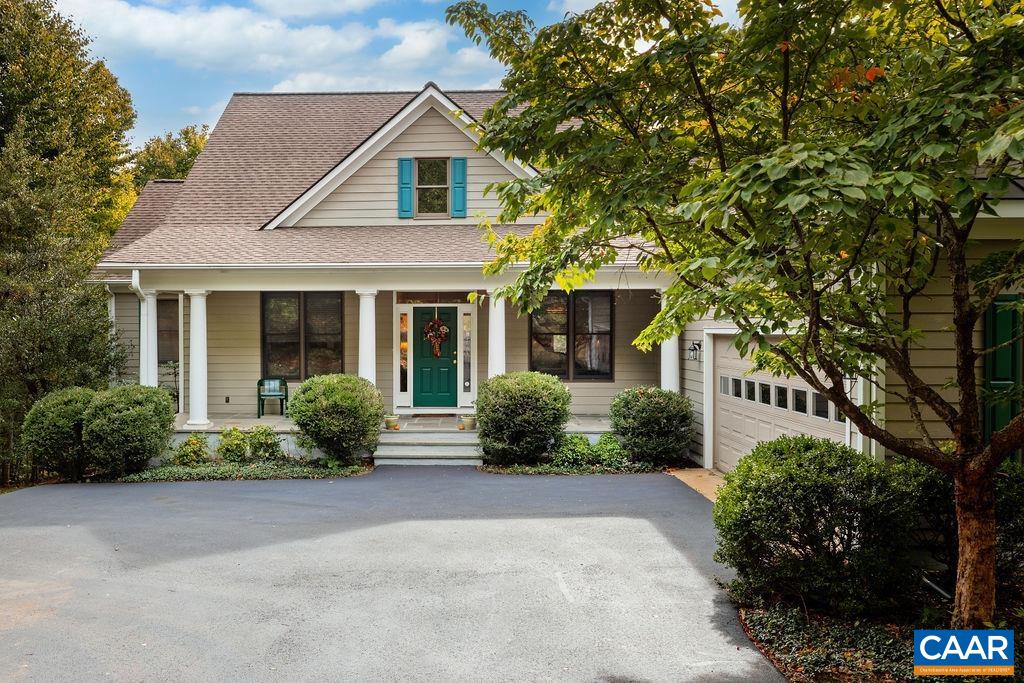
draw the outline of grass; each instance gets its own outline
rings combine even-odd
[[[297,462],[260,461],[248,463],[216,462],[190,466],[169,465],[156,467],[123,477],[118,481],[126,483],[188,481],[249,480],[295,479],[329,479],[356,476],[372,471],[372,466],[358,465],[336,468]]]
[[[507,466],[489,465],[484,465],[479,468],[483,471],[498,474],[523,475],[584,475],[607,474],[627,474],[646,473],[660,470],[650,463],[636,463],[628,462],[615,466],[611,466],[603,464],[581,465],[569,467],[545,463],[534,465],[511,465]]]

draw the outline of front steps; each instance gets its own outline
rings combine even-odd
[[[379,445],[374,455],[374,465],[452,465],[475,466],[483,464],[477,447],[478,441],[476,431],[428,430],[412,430],[396,431],[386,430],[381,433]]]

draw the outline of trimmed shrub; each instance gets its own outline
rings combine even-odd
[[[622,438],[622,445],[632,460],[650,462],[660,466],[680,464],[686,457],[693,433],[693,412],[689,399],[679,393],[654,387],[641,386],[622,390],[613,399],[609,414],[613,430]]]
[[[758,444],[727,477],[712,511],[720,539],[715,559],[736,569],[737,575],[730,588],[739,599],[753,604],[783,600],[841,614],[880,613],[899,607],[920,579],[910,559],[910,539],[915,521],[913,482],[899,466],[876,462],[863,453],[831,441],[802,436],[786,437]]]
[[[578,433],[571,433],[563,436],[552,457],[552,465],[563,468],[579,468],[599,464],[598,455],[586,436]]]
[[[84,418],[83,441],[88,457],[92,459],[102,474],[112,477],[119,477],[144,469],[149,461],[162,455],[167,447],[173,430],[174,410],[171,396],[162,389],[137,385],[124,385],[96,394],[86,411]]]
[[[476,406],[479,439],[485,460],[495,465],[534,464],[550,451],[562,434],[570,416],[569,409],[571,398],[565,386],[555,376],[534,372],[514,372],[488,379],[480,384]]]
[[[621,469],[626,467],[629,463],[628,455],[616,436],[611,433],[604,433],[599,438],[597,442],[593,447],[597,460],[603,465],[610,468]]]
[[[384,404],[380,393],[375,386],[365,379],[353,375],[333,374],[312,377],[301,384],[289,401],[288,414],[301,430],[304,446],[320,447],[330,461],[339,464],[354,464],[361,449],[372,451],[376,448],[384,415]]]
[[[280,460],[286,457],[281,445],[281,439],[273,429],[266,425],[255,425],[248,430],[246,435],[250,457],[254,460]]]
[[[231,427],[221,432],[216,450],[217,456],[222,460],[229,462],[246,462],[249,458],[249,441],[245,433],[236,427]]]
[[[192,467],[209,462],[210,458],[209,444],[207,434],[200,432],[193,432],[175,447],[168,462],[172,465],[187,467]]]
[[[76,481],[82,477],[87,467],[82,438],[84,412],[96,394],[92,389],[73,387],[52,392],[37,401],[27,414],[23,422],[20,444],[33,464],[43,470],[60,474],[62,478]]]

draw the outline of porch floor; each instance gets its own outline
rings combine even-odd
[[[182,432],[196,431],[207,432],[220,432],[232,426],[244,430],[256,425],[266,425],[280,433],[297,432],[295,425],[289,418],[278,415],[266,415],[260,419],[248,414],[219,415],[210,417],[210,424],[199,428],[186,425],[189,415],[182,413],[176,416],[175,431]],[[424,415],[422,416],[400,416],[399,423],[401,431],[458,431],[459,417],[452,415]],[[594,415],[573,415],[567,425],[566,431],[592,434],[612,431],[607,417]]]

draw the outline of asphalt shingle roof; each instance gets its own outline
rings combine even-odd
[[[259,229],[327,173],[413,99],[419,92],[274,94],[234,94],[186,180],[161,197],[164,202],[142,203],[134,208],[99,267],[121,264],[157,265],[168,264],[268,265],[286,263],[474,262],[487,260],[489,252],[476,226],[406,224],[380,227],[290,228]],[[500,91],[453,91],[444,92],[475,120],[502,95]],[[415,243],[416,249],[396,247]],[[517,226],[515,230],[529,230],[529,226]]]

